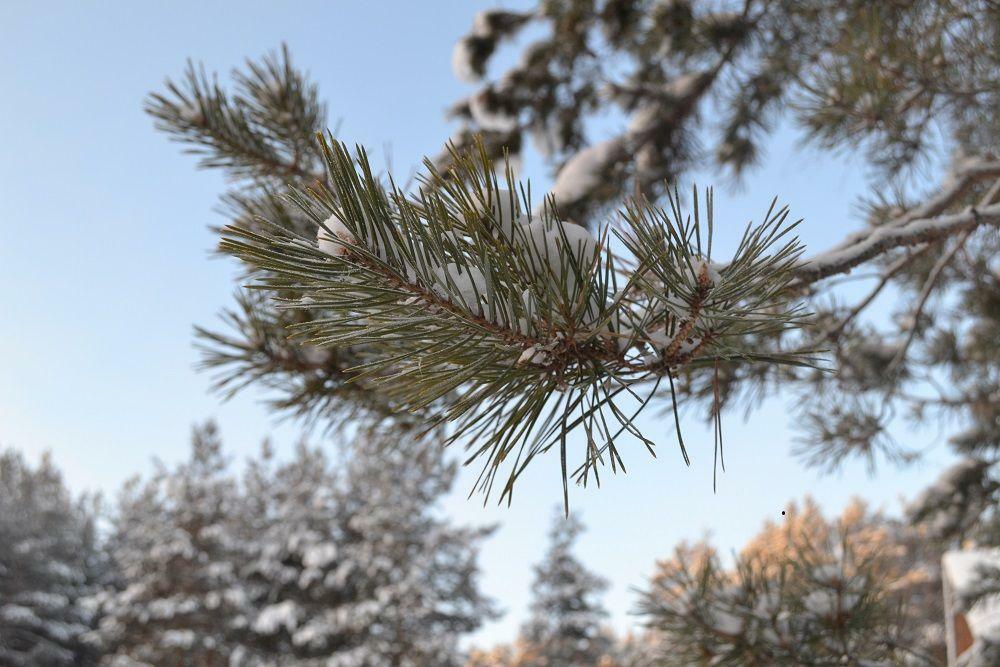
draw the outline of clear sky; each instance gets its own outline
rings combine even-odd
[[[113,491],[125,477],[149,470],[152,456],[170,461],[186,454],[191,423],[215,416],[234,457],[253,455],[265,435],[287,451],[300,433],[295,423],[278,423],[252,391],[226,404],[209,391],[209,378],[196,370],[191,325],[212,323],[235,289],[233,263],[208,257],[215,240],[206,227],[221,220],[213,210],[225,186],[219,174],[195,171],[193,160],[155,131],[141,108],[145,94],[181,72],[189,56],[222,73],[287,41],[298,64],[318,82],[343,139],[376,148],[390,145],[396,172],[404,177],[423,155],[436,152],[450,132],[443,109],[470,89],[453,78],[450,67],[451,44],[467,30],[476,10],[496,3],[460,1],[410,2],[32,2],[10,0],[0,3],[0,394],[0,445],[19,447],[33,459],[49,449],[73,488]],[[723,551],[738,549],[766,518],[778,519],[785,503],[809,493],[834,513],[856,494],[890,510],[932,480],[949,456],[940,444],[920,463],[903,470],[885,466],[871,479],[858,463],[828,477],[803,468],[789,453],[795,434],[787,401],[770,401],[742,421],[742,413],[731,413],[726,424],[727,472],[712,495],[711,435],[692,415],[686,420],[694,464],[687,470],[674,448],[670,421],[651,414],[643,424],[662,444],[656,461],[635,446],[628,473],[597,489],[575,490],[570,501],[590,528],[579,543],[578,556],[613,583],[605,601],[619,630],[632,623],[633,591],[678,541],[710,534]],[[738,234],[747,220],[760,217],[775,194],[806,222],[801,236],[817,251],[857,226],[851,207],[869,184],[860,159],[830,157],[801,147],[793,130],[777,133],[764,164],[738,191],[721,188],[716,193],[717,235]],[[442,509],[460,522],[501,524],[482,552],[483,586],[508,612],[474,638],[483,643],[511,639],[527,610],[533,564],[542,556],[551,508],[561,497],[558,456],[549,456],[523,477],[512,509],[465,499],[479,469],[465,471]],[[538,192],[550,178],[538,160],[527,160],[525,172]],[[913,446],[933,445],[936,434],[898,433]],[[709,172],[697,175],[701,184],[724,181]]]

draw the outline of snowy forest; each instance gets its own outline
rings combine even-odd
[[[454,132],[408,174],[375,166],[374,151],[339,130],[336,98],[326,99],[291,45],[252,55],[225,77],[197,53],[178,52],[178,69],[142,103],[150,130],[193,156],[190,165],[225,177],[213,253],[238,267],[232,303],[221,306],[221,325],[194,323],[201,367],[221,400],[263,389],[268,413],[287,419],[302,434],[293,451],[281,451],[263,434],[255,456],[237,458],[213,419],[193,425],[189,441],[109,493],[75,492],[55,456],[28,457],[0,434],[0,666],[632,667],[809,665],[987,667],[1000,665],[1000,8],[992,0],[537,0],[524,9],[468,10],[468,32],[455,36],[451,67],[468,95],[439,101]],[[748,419],[769,397],[786,397],[800,467],[833,475],[860,460],[870,475],[920,460],[926,443],[901,442],[899,433],[924,432],[952,461],[924,490],[899,489],[900,507],[878,507],[859,496],[834,513],[807,496],[787,500],[779,516],[761,516],[751,540],[729,554],[707,537],[676,545],[634,576],[630,630],[614,627],[604,600],[609,583],[578,547],[588,526],[573,502],[584,491],[618,503],[601,481],[667,458],[682,462],[670,475],[690,470],[691,428],[708,428],[713,482],[725,475],[730,420]],[[779,191],[768,211],[747,211],[736,232],[718,218],[716,204],[775,156],[765,150],[777,127],[792,126],[819,155],[854,155],[871,188],[828,247],[811,247],[796,236],[812,212],[785,207]],[[456,520],[441,509],[464,466],[478,474],[467,503],[517,505],[542,461],[551,461],[547,540],[541,560],[518,564],[532,573],[531,604],[510,641],[483,644],[475,633],[508,611],[484,590],[481,551],[497,526]]]

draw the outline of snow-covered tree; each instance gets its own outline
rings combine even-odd
[[[259,500],[261,509],[248,515],[250,559],[242,571],[256,611],[250,624],[255,652],[265,664],[311,664],[377,667],[381,665],[413,666],[462,664],[457,640],[494,614],[491,603],[478,591],[477,545],[487,531],[454,527],[437,515],[434,505],[453,483],[454,466],[445,463],[440,448],[418,446],[413,434],[395,431],[362,433],[341,466],[334,466],[321,450],[301,446],[293,460],[272,470],[255,466],[247,476],[247,500],[252,504]]]
[[[245,587],[238,577],[240,545],[234,522],[240,507],[237,486],[228,471],[215,424],[210,422],[194,430],[189,458],[172,468],[158,462],[155,474],[147,480],[132,478],[121,491],[114,516],[109,548],[120,578],[120,586],[105,593],[100,600],[103,615],[98,632],[107,663],[126,665],[226,665],[241,647],[239,638],[248,622],[249,607]]]
[[[512,646],[499,646],[488,652],[478,651],[471,656],[468,666],[497,667],[614,667],[617,649],[614,636],[606,626],[607,612],[599,599],[608,585],[604,579],[588,570],[573,553],[574,544],[584,525],[575,515],[566,516],[557,508],[549,535],[550,545],[543,559],[535,568],[529,617]]]
[[[366,431],[335,462],[318,449],[301,444],[292,459],[278,463],[267,445],[239,479],[228,466],[215,425],[209,423],[195,430],[190,458],[174,467],[159,464],[155,475],[144,481],[137,478],[125,485],[114,517],[109,549],[118,567],[119,585],[99,598],[104,615],[98,633],[109,664],[190,665],[332,665],[364,667],[462,664],[458,640],[493,615],[493,605],[478,589],[478,543],[490,531],[455,527],[438,515],[435,505],[452,484],[455,466],[445,463],[441,449],[422,445],[413,433]]]
[[[887,430],[895,414],[926,420],[954,416],[969,427],[952,440],[956,448],[985,455],[996,449],[998,373],[995,353],[1000,164],[997,160],[998,26],[996,4],[985,0],[892,3],[752,0],[734,4],[685,0],[546,0],[527,12],[485,11],[455,48],[456,71],[483,86],[452,109],[463,124],[447,152],[429,162],[418,187],[404,192],[374,177],[363,152],[352,157],[335,142],[315,143],[326,121],[316,88],[281,54],[235,73],[237,91],[229,93],[197,68],[148,102],[159,126],[240,182],[226,200],[232,213],[223,248],[245,260],[248,272],[273,295],[243,293],[227,318],[233,332],[201,332],[206,358],[228,392],[255,381],[277,390],[276,407],[336,424],[349,415],[452,422],[449,438],[467,443],[484,466],[481,489],[507,496],[527,461],[556,447],[564,460],[564,476],[586,481],[604,464],[618,470],[625,434],[652,448],[630,415],[651,402],[694,401],[714,423],[721,451],[721,408],[780,391],[799,393],[800,454],[807,463],[829,469],[849,457],[909,459]],[[805,256],[787,234],[783,211],[770,211],[731,258],[715,256],[705,199],[682,207],[665,184],[708,164],[739,175],[759,161],[769,129],[785,118],[823,149],[860,151],[878,169],[861,227],[831,248]],[[549,200],[529,202],[502,160],[529,148],[528,137],[556,168]],[[528,25],[538,36],[507,71],[491,73],[490,58],[509,37]],[[849,302],[835,286],[839,278],[865,267],[870,291]],[[942,165],[941,186],[924,190],[907,179],[917,165]],[[587,120],[609,112],[626,128],[607,137],[592,134]],[[587,443],[570,463],[566,434],[575,428]],[[825,348],[835,373],[813,371],[814,350]],[[890,318],[867,316],[886,295],[894,295]],[[817,315],[803,322],[799,304]],[[616,233],[604,236],[609,216]]]
[[[779,664],[812,665],[829,664],[944,665],[944,648],[939,553],[926,547],[926,536],[904,524],[867,510],[859,501],[849,505],[839,519],[829,522],[809,500],[801,509],[792,504],[780,524],[771,522],[737,555],[734,565],[728,567],[712,547],[705,543],[679,546],[672,558],[662,561],[640,601],[640,611],[650,630],[646,640],[659,643],[659,663],[663,665],[762,665]]]
[[[0,664],[12,667],[49,667],[96,664],[97,653],[85,638],[94,620],[93,608],[86,600],[100,584],[105,574],[105,563],[98,549],[95,530],[95,508],[92,500],[73,499],[47,453],[37,466],[32,466],[15,450],[0,451]]]
[[[522,664],[541,667],[597,665],[604,658],[612,653],[614,640],[605,626],[607,613],[600,601],[600,596],[607,587],[607,581],[588,570],[572,552],[575,541],[583,530],[583,523],[574,515],[565,518],[560,510],[556,510],[549,538],[550,545],[542,561],[535,568],[535,578],[532,586],[533,596],[529,617],[520,632],[531,658]]]

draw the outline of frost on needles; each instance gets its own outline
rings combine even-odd
[[[532,212],[529,187],[514,182],[509,166],[499,177],[485,151],[453,152],[452,168],[442,174],[427,160],[427,171],[413,193],[377,180],[364,152],[321,138],[329,179],[308,190],[291,189],[285,196],[316,223],[311,237],[263,220],[252,229],[232,225],[225,229],[221,247],[263,272],[255,287],[271,292],[282,308],[319,310],[321,316],[294,327],[293,333],[316,347],[350,348],[358,360],[352,380],[379,389],[399,413],[418,413],[431,428],[447,423],[446,442],[462,441],[471,461],[484,463],[476,488],[488,496],[499,481],[501,498],[510,501],[515,480],[535,456],[559,446],[565,497],[569,477],[584,484],[604,466],[623,471],[622,442],[628,436],[655,454],[655,443],[641,432],[634,419],[668,385],[684,462],[690,461],[681,436],[673,385],[678,372],[717,373],[719,361],[813,365],[812,352],[756,354],[753,338],[798,327],[804,315],[785,291],[802,252],[785,209],[770,208],[761,223],[748,225],[734,254],[721,261],[713,255],[713,194],[693,192],[691,213],[683,211],[677,191],[670,194],[667,210],[642,199],[626,201],[615,219],[595,233],[558,216],[559,201],[551,196]],[[581,430],[587,443],[571,462],[566,436]],[[714,412],[717,458],[722,436],[717,395]]]

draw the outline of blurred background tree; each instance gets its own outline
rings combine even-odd
[[[320,450],[301,444],[292,460],[276,465],[266,445],[260,458],[250,462],[241,480],[230,470],[215,426],[210,422],[194,431],[190,459],[173,469],[162,466],[150,480],[135,479],[125,487],[113,516],[109,550],[118,575],[117,585],[97,596],[102,618],[97,638],[111,664],[274,665],[278,664],[409,665],[461,665],[458,640],[495,614],[492,604],[478,590],[477,545],[489,531],[456,528],[434,515],[433,505],[450,487],[455,468],[442,460],[441,453],[422,448],[413,457],[401,455],[407,444],[390,449],[374,432],[341,469]]]
[[[0,664],[16,667],[40,665],[64,666],[96,664],[99,653],[85,638],[96,619],[88,599],[106,582],[107,564],[101,553],[96,526],[96,498],[73,498],[63,483],[61,475],[47,455],[33,468],[17,451],[0,451]]]
[[[639,608],[650,630],[647,640],[659,644],[661,665],[708,664],[733,665],[776,664],[881,664],[942,665],[945,659],[939,552],[926,541],[925,531],[869,510],[857,500],[836,520],[826,520],[814,503],[807,499],[801,508],[792,503],[782,524],[769,523],[738,555],[734,564],[727,568],[710,544],[680,545],[672,558],[660,562],[648,587],[643,591]]]
[[[572,553],[573,544],[584,527],[577,516],[563,517],[561,508],[556,510],[550,534],[549,548],[542,562],[536,565],[530,616],[512,645],[497,646],[488,651],[473,651],[466,667],[547,667],[553,665],[603,665],[611,667],[617,650],[616,639],[606,625],[607,612],[600,603],[599,597],[608,585],[600,576],[589,571]]]

